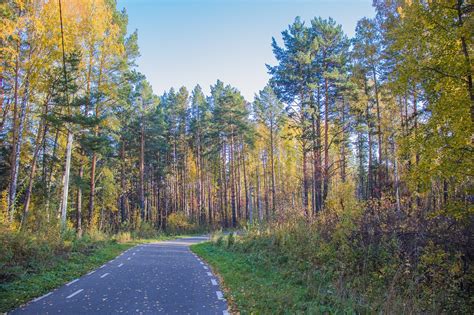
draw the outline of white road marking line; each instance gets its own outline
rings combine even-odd
[[[135,252],[131,255],[135,255],[136,253]]]
[[[211,279],[211,283],[215,286],[217,285],[217,281],[215,279]]]
[[[89,275],[93,274],[93,273],[97,270],[94,270],[92,271],[86,274]]]
[[[103,278],[107,276],[108,275],[110,274],[108,273],[106,273],[102,275],[101,274],[100,278]]]
[[[103,264],[105,265],[102,265],[99,269],[103,268],[107,265]]]
[[[69,286],[74,283],[80,280],[78,279],[74,279],[76,280],[73,280],[70,282],[65,285],[68,286]]]
[[[117,266],[120,267],[124,265],[123,263],[122,263]]]
[[[132,257],[128,257],[127,260],[130,260],[131,258]]]
[[[229,312],[226,310],[224,310],[223,313],[223,315],[229,315]]]
[[[33,302],[36,302],[52,294],[52,292],[50,292],[33,300]]]
[[[70,295],[66,297],[68,299],[78,294],[83,291],[83,289],[79,289],[81,290],[78,290]]]
[[[211,272],[207,272],[208,277],[209,276],[212,276],[212,273]]]
[[[203,266],[204,269],[208,270],[208,267],[207,266]]]
[[[202,265],[204,265],[204,263],[202,262],[199,263]]]
[[[223,294],[221,291],[216,291],[216,294],[219,300],[223,300],[224,299]]]

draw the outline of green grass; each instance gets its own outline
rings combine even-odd
[[[133,246],[135,243],[119,243],[108,241],[92,251],[89,255],[82,253],[73,252],[66,258],[61,258],[55,259],[50,268],[35,274],[26,274],[18,279],[0,285],[0,311],[5,312],[14,308],[34,298],[42,295],[102,265],[103,263],[112,259],[125,250]]]
[[[280,265],[262,258],[258,255],[229,250],[224,246],[219,246],[213,243],[207,242],[190,246],[191,250],[208,262],[224,282],[224,289],[226,297],[230,302],[232,311],[239,311],[243,314],[285,314],[306,313],[310,314],[331,313],[338,313],[335,309],[325,301],[326,294],[320,294],[318,299],[312,298],[308,288],[291,276],[291,272]]]
[[[102,241],[91,243],[92,250],[78,251],[71,251],[65,255],[59,256],[51,255],[50,259],[48,264],[31,272],[24,272],[20,277],[8,282],[0,283],[0,312],[6,312],[19,306],[60,286],[93,270],[117,256],[122,252],[138,244],[170,239],[180,238],[186,236],[167,236],[163,235],[153,239],[143,239],[133,240],[121,243],[111,240]]]

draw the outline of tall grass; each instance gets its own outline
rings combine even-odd
[[[325,304],[335,309],[361,313],[468,313],[474,309],[472,266],[466,264],[470,249],[469,234],[465,234],[466,222],[457,222],[443,218],[421,220],[398,212],[382,201],[376,205],[357,204],[333,206],[332,211],[326,211],[311,219],[295,215],[281,219],[269,225],[252,227],[242,236],[234,238],[214,237],[214,245],[245,257],[248,263],[282,273],[288,282],[305,288],[305,299],[292,311],[309,311],[313,302]]]

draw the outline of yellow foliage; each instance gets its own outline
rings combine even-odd
[[[5,190],[1,192],[0,203],[0,225],[6,225],[8,222],[8,205],[7,200],[8,196],[8,192],[9,191]]]
[[[169,215],[167,221],[167,225],[168,229],[172,232],[176,232],[185,231],[191,228],[192,226],[185,214],[182,212],[176,212],[178,213],[173,213]]]

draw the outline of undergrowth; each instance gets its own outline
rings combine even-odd
[[[211,243],[194,245],[192,249],[207,260],[221,275],[229,291],[228,297],[235,302],[241,313],[306,313],[310,314],[323,313],[464,313],[470,313],[474,307],[474,300],[472,292],[473,274],[471,267],[465,264],[469,251],[469,239],[457,234],[441,240],[444,226],[441,222],[425,222],[424,228],[412,226],[414,219],[386,209],[376,213],[367,208],[355,207],[351,210],[322,213],[312,220],[304,218],[290,218],[269,225],[254,226],[240,235],[215,235]],[[451,246],[447,241],[455,236],[458,243]],[[463,223],[456,222],[459,228]]]
[[[48,228],[32,231],[28,230],[22,231],[0,224],[0,312],[5,312],[49,291],[94,269],[115,257],[123,251],[137,244],[181,237],[175,233],[192,234],[195,230],[183,228],[169,232],[165,232],[158,230],[148,223],[141,223],[139,227],[131,228],[126,223],[121,227],[121,231],[115,234],[92,230],[88,231],[79,238],[74,229],[67,229],[61,232],[57,224],[51,223]]]

